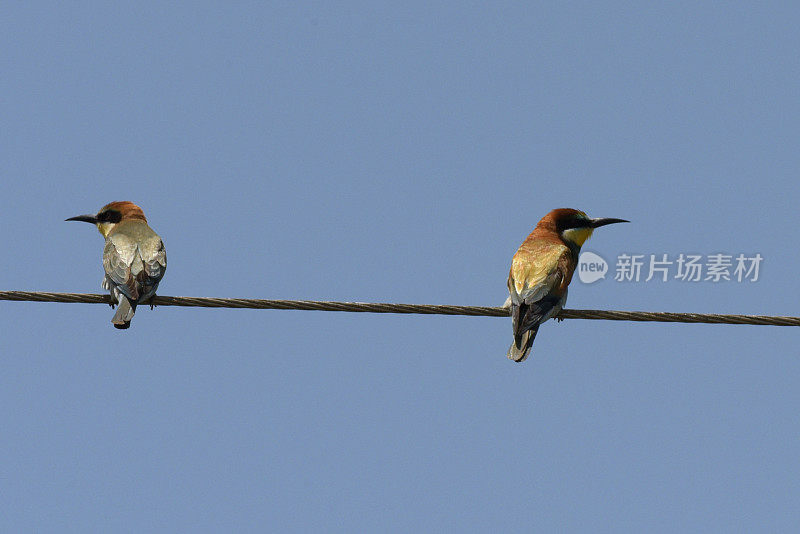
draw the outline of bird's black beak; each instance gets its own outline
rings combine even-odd
[[[65,220],[66,221],[80,221],[95,224],[98,222],[96,216],[94,215],[80,215],[78,216],[72,217]]]
[[[626,222],[630,222],[631,221],[615,218],[596,218],[591,220],[591,227],[596,228],[610,224]]]

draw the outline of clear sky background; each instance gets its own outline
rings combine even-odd
[[[758,282],[573,282],[568,308],[800,315],[797,248],[800,99],[799,9],[794,2],[720,5],[573,2],[231,3],[100,3],[14,3],[5,5],[0,23],[0,231],[2,289],[100,293],[102,239],[92,226],[63,220],[120,199],[139,203],[166,244],[169,265],[159,294],[481,305],[501,305],[511,256],[542,215],[555,207],[575,207],[594,217],[622,217],[633,223],[599,229],[586,247],[613,262],[620,253],[763,255]],[[0,531],[527,531],[788,531],[800,523],[800,355],[796,327],[689,325],[571,320],[543,325],[528,361],[517,365],[504,357],[511,338],[510,319],[142,307],[127,332],[113,329],[106,305],[0,302]]]

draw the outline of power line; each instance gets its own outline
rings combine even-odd
[[[434,305],[319,301],[189,297],[156,296],[153,300],[155,306],[173,306],[219,308],[336,311],[378,313],[421,314],[503,317],[509,317],[509,309],[500,307]],[[602,310],[565,310],[558,314],[557,319],[583,319],[629,321],[752,325],[800,326],[800,317],[748,315],[736,315]],[[0,300],[42,302],[110,304],[110,296],[106,294],[88,294],[12,291],[0,291]]]

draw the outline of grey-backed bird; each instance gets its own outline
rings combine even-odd
[[[507,283],[510,296],[507,302],[511,309],[514,339],[507,353],[508,358],[518,362],[526,360],[541,323],[556,315],[566,303],[568,287],[577,264],[581,247],[592,234],[594,229],[609,224],[629,221],[612,218],[591,219],[584,212],[574,209],[563,208],[553,210],[542,218],[514,255]]]
[[[166,269],[166,253],[162,240],[149,226],[141,208],[130,201],[119,201],[107,204],[95,215],[82,215],[66,219],[68,221],[80,221],[94,223],[105,239],[103,257],[104,277],[102,287],[109,290],[112,298],[112,308],[116,302],[118,307],[111,323],[118,329],[127,329],[138,304],[151,301]]]

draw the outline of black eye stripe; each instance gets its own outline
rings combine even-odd
[[[584,218],[575,216],[569,219],[560,224],[559,231],[578,228],[585,228],[589,227],[589,221]]]
[[[107,210],[98,214],[96,218],[98,222],[103,222],[116,223],[120,222],[121,218],[121,213],[116,210]]]

